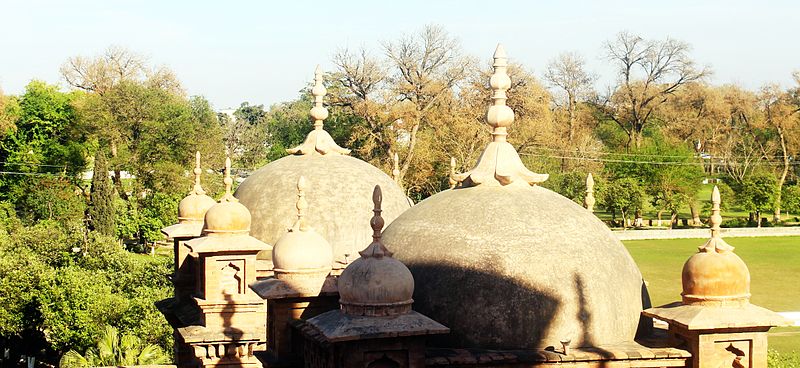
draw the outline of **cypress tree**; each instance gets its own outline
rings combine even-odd
[[[107,158],[105,154],[101,148],[95,158],[94,173],[91,186],[91,204],[89,209],[89,213],[91,217],[91,225],[93,230],[103,234],[111,236],[115,235],[115,225],[114,190],[109,181]]]

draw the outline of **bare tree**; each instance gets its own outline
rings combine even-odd
[[[613,94],[607,97],[600,105],[607,116],[618,124],[628,135],[628,147],[633,143],[638,149],[642,142],[642,133],[651,120],[652,113],[675,92],[687,83],[699,80],[711,73],[706,67],[698,69],[689,56],[690,46],[686,43],[668,38],[663,41],[647,40],[627,32],[620,32],[616,39],[607,43],[608,58],[618,67],[619,80]]]
[[[183,94],[179,81],[173,72],[165,67],[150,67],[145,57],[124,48],[116,46],[111,46],[100,55],[93,57],[76,56],[68,58],[66,62],[60,68],[61,75],[69,85],[79,89],[100,94],[104,93],[114,86],[123,81],[132,81],[145,82],[151,85],[176,93]]]
[[[761,89],[760,100],[765,117],[767,126],[774,131],[774,135],[778,148],[776,157],[780,159],[781,164],[777,170],[777,187],[774,208],[773,220],[778,223],[781,219],[781,193],[791,166],[790,158],[798,153],[798,148],[793,138],[800,133],[800,122],[798,118],[798,106],[793,104],[793,95],[791,91],[782,91],[778,85],[767,85]]]
[[[389,80],[399,99],[410,104],[411,108],[408,114],[401,119],[398,127],[407,131],[408,141],[404,155],[401,159],[399,180],[402,182],[414,158],[418,134],[420,126],[428,122],[427,114],[444,96],[451,95],[454,87],[465,79],[473,62],[462,54],[458,41],[450,36],[441,26],[429,25],[417,34],[403,37],[396,41],[383,43],[384,50],[394,70],[390,75]]]
[[[567,139],[569,144],[573,144],[575,132],[577,104],[589,98],[594,93],[592,85],[596,79],[596,76],[585,71],[585,61],[579,54],[568,52],[560,54],[557,58],[550,61],[544,74],[545,80],[553,87],[558,89],[563,96],[561,104],[567,111]]]

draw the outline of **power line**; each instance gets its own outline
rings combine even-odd
[[[599,155],[629,156],[638,157],[674,158],[687,158],[687,155],[664,155],[658,154],[636,153],[619,153],[596,150],[581,150],[580,153],[593,153]],[[561,152],[573,152],[578,151],[573,149],[559,148],[553,148],[534,144],[530,147],[534,147],[537,149]],[[713,156],[719,159],[746,159],[751,157],[745,156],[731,156],[727,157],[717,156]],[[784,155],[775,155],[776,158],[782,158]]]
[[[657,161],[644,161],[628,160],[610,159],[586,157],[564,156],[528,153],[520,153],[521,155],[539,157],[559,159],[564,159],[588,161],[599,162],[625,163],[640,164],[645,164],[673,166],[704,166],[707,164],[703,162],[679,162]],[[765,165],[774,166],[783,165],[783,163],[767,162],[755,162],[750,165]],[[740,166],[744,164],[737,162],[726,162],[724,165]],[[789,165],[793,166],[800,165],[800,162],[790,162]]]

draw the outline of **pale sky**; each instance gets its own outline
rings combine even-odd
[[[152,64],[165,64],[177,74],[190,95],[205,95],[217,109],[237,106],[244,101],[267,105],[291,99],[312,79],[316,63],[330,71],[331,57],[338,48],[363,46],[380,54],[380,41],[393,40],[435,22],[459,40],[466,53],[488,61],[497,43],[502,41],[511,59],[520,62],[540,76],[548,61],[561,52],[574,51],[586,57],[588,68],[600,76],[597,87],[603,89],[614,79],[613,71],[603,57],[603,44],[624,29],[647,38],[675,38],[692,44],[692,55],[698,63],[710,65],[714,72],[712,83],[734,83],[753,89],[771,81],[789,86],[792,70],[800,70],[800,51],[797,28],[800,23],[800,1],[497,1],[437,1],[433,0],[357,1],[151,1],[147,0],[127,1],[16,1],[0,0],[0,88],[7,94],[19,94],[32,78],[65,85],[58,73],[59,66],[70,56],[99,54],[110,45],[119,45],[147,56]]]

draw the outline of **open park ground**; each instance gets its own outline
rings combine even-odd
[[[800,237],[756,237],[752,238],[730,238],[725,240],[735,248],[735,252],[746,262],[751,274],[751,302],[778,312],[800,311]],[[661,305],[674,301],[680,300],[682,265],[706,239],[671,239],[669,240],[647,240],[625,241],[625,245],[638,265],[647,283],[653,306]],[[783,353],[795,352],[800,355],[800,327],[784,327],[773,329],[770,334],[770,348]]]

